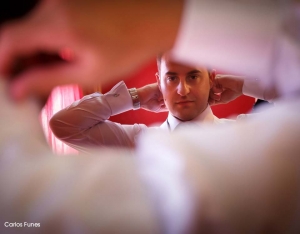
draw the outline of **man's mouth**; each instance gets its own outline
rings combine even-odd
[[[184,101],[180,101],[174,103],[178,104],[185,104],[192,103],[195,101],[186,100]]]
[[[186,101],[182,101],[176,102],[174,103],[179,107],[188,107],[194,104],[194,101],[184,100]]]

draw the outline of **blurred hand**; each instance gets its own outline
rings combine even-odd
[[[168,111],[168,110],[165,105],[163,97],[158,87],[158,85],[157,83],[153,83],[137,89],[141,104],[141,108],[142,108],[149,111],[155,112],[159,112]]]
[[[233,100],[242,95],[242,91],[244,80],[244,78],[239,76],[225,75],[216,75],[215,77],[213,86],[210,91],[209,102],[210,105],[225,104]]]
[[[88,0],[42,0],[40,4],[25,18],[7,23],[2,26],[0,32],[0,73],[10,81],[10,95],[17,100],[21,100],[31,95],[40,96],[48,95],[54,86],[72,83],[78,83],[82,85],[91,85],[95,83],[104,83],[128,74],[132,72],[150,59],[154,58],[160,52],[171,49],[175,41],[181,17],[183,0],[125,1],[121,0],[113,1],[106,0],[102,1]],[[40,54],[47,55],[58,59],[46,64],[39,62]],[[15,72],[17,66],[18,73]]]

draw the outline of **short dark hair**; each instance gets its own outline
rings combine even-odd
[[[157,55],[156,59],[157,65],[158,75],[160,75],[160,70],[162,58],[164,54],[162,53],[161,53]],[[210,74],[212,70],[211,68],[206,67],[208,73],[210,76]]]
[[[163,53],[159,53],[161,54],[158,54],[156,58],[157,64],[158,75],[159,74],[160,74],[161,61],[163,56]]]

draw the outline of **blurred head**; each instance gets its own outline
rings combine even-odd
[[[180,64],[171,60],[169,54],[165,53],[157,58],[158,68],[157,79],[158,85],[163,96],[167,108],[173,116],[182,121],[189,121],[195,118],[205,110],[208,104],[209,93],[213,83],[213,73],[209,72],[207,68],[199,66],[196,67]]]

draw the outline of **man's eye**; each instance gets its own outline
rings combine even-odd
[[[176,80],[178,78],[175,76],[168,76],[167,79],[167,81],[171,81],[171,82]]]
[[[196,80],[199,76],[197,75],[191,75],[188,77],[192,80]]]

